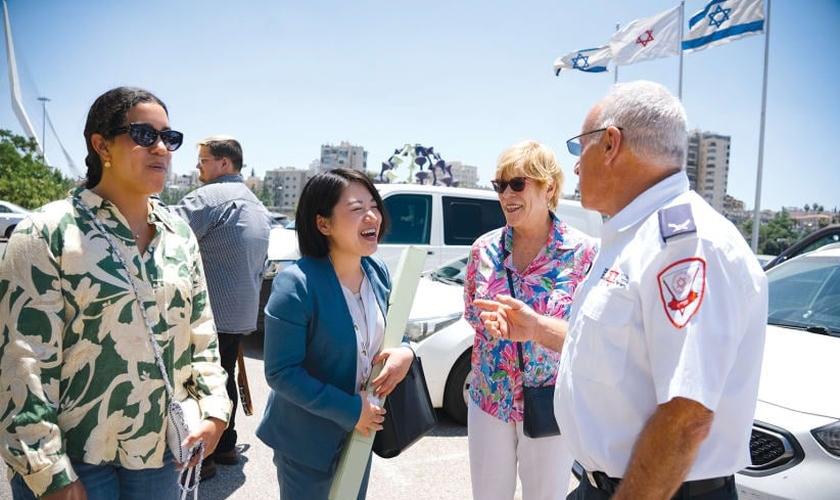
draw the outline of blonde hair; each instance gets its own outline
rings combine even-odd
[[[549,207],[553,208],[557,206],[560,198],[564,181],[564,175],[552,149],[536,141],[528,140],[513,145],[503,151],[498,158],[496,172],[496,179],[509,179],[514,177],[523,176],[534,180],[542,186],[551,184],[555,188],[549,200]]]

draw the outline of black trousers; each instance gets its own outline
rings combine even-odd
[[[611,494],[592,486],[584,475],[580,480],[579,486],[567,495],[567,500],[610,500]],[[738,496],[735,483],[734,481],[730,481],[728,485],[705,494],[691,497],[683,494],[680,490],[671,500],[688,500],[689,498],[693,500],[737,500]]]
[[[241,342],[242,334],[236,334],[218,333],[219,345],[221,364],[224,369],[228,374],[228,378],[226,387],[228,395],[233,404],[227,429],[223,433],[217,446],[216,451],[221,452],[228,452],[235,448],[237,440],[237,434],[235,428],[235,421],[237,409],[239,403],[238,386],[235,371],[237,363],[239,348]]]

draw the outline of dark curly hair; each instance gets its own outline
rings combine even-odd
[[[99,134],[108,139],[112,138],[111,130],[125,125],[124,121],[129,110],[136,105],[142,103],[155,103],[161,105],[168,116],[168,111],[164,103],[152,93],[142,89],[131,87],[117,87],[106,92],[96,99],[89,110],[84,131],[87,150],[87,155],[85,159],[87,170],[85,187],[91,189],[100,183],[102,175],[102,162],[91,141],[93,134]]]

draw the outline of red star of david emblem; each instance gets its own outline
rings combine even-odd
[[[636,43],[640,44],[644,47],[646,47],[648,43],[654,41],[654,37],[652,35],[652,31],[654,30],[646,30],[644,34],[637,37]]]

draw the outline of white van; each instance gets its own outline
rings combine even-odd
[[[391,221],[391,228],[378,248],[377,254],[394,273],[403,249],[410,245],[425,249],[427,253],[424,270],[429,271],[448,261],[465,255],[477,237],[506,223],[496,192],[489,190],[443,187],[415,184],[377,184]],[[268,251],[269,271],[268,278],[299,257],[296,235],[292,229],[274,228],[271,233]],[[582,208],[578,202],[562,199],[556,211],[562,220],[592,236],[599,236],[602,219],[599,214]]]

